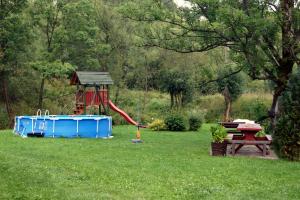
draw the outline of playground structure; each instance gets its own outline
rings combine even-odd
[[[73,73],[70,83],[72,85],[76,85],[77,88],[75,98],[75,102],[76,108],[74,111],[74,115],[84,115],[87,113],[87,109],[92,107],[97,108],[99,115],[108,115],[109,108],[118,113],[129,123],[135,126],[144,127],[137,122],[132,119],[128,114],[116,106],[109,98],[109,86],[113,84],[113,80],[108,72],[92,72],[78,71]]]
[[[23,137],[33,136],[40,137],[64,137],[69,138],[76,137],[99,138],[110,138],[112,133],[112,117],[107,116],[109,109],[111,109],[119,114],[130,124],[137,126],[137,132],[136,137],[138,138],[132,142],[136,143],[141,142],[140,137],[139,127],[144,127],[134,120],[125,112],[112,103],[109,99],[109,85],[114,84],[108,72],[74,72],[71,79],[70,84],[77,86],[75,97],[75,104],[76,108],[74,111],[74,115],[49,115],[49,111],[45,111],[43,116],[41,110],[38,110],[36,116],[15,116],[15,122],[14,133],[21,135]],[[91,107],[94,108],[96,107],[98,111],[98,115],[87,115],[87,108]]]

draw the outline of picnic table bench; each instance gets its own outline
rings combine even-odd
[[[228,134],[230,134],[241,135],[241,131],[236,130],[236,128],[237,128],[239,124],[243,124],[246,122],[218,122],[218,124],[219,124],[226,128]]]
[[[248,125],[242,124],[244,125],[239,125],[237,129],[241,131],[244,135],[243,137],[237,137],[236,135],[232,134],[228,134],[226,140],[230,145],[231,143],[231,151],[232,155],[235,155],[237,151],[245,145],[254,145],[261,151],[263,156],[264,156],[269,153],[269,149],[268,146],[272,143],[272,139],[271,135],[266,135],[266,136],[265,140],[256,140],[254,136],[256,132],[260,131],[261,127],[257,124],[252,125]]]
[[[225,127],[226,128],[237,128],[239,124],[243,124],[246,122],[219,122],[217,123]]]

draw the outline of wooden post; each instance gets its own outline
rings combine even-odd
[[[234,157],[235,153],[235,143],[232,143],[232,154]]]
[[[263,156],[266,156],[266,144],[263,144]]]
[[[102,114],[101,103],[98,105],[98,114],[101,115]],[[99,96],[97,86],[95,86],[95,91],[98,97],[98,100],[101,101],[100,97]]]
[[[86,116],[86,110],[87,112],[86,107],[86,88],[84,85],[84,92],[83,90],[84,95],[83,93],[84,103],[84,113]]]
[[[106,85],[107,93],[107,104],[109,103],[109,97],[110,99],[109,94],[109,85]],[[110,109],[110,107],[108,105],[106,105],[107,107],[108,113]]]
[[[104,103],[101,97],[101,95],[99,95],[98,88],[99,87],[96,87],[96,91],[101,104],[103,108],[103,110],[104,112],[102,113],[106,114],[107,113],[105,107]],[[99,106],[100,106],[100,105],[99,104]]]

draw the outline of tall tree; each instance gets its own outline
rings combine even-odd
[[[55,51],[60,41],[57,40],[59,32],[62,22],[62,12],[68,1],[62,0],[39,0],[34,2],[31,10],[32,18],[37,28],[37,34],[42,33],[42,37],[35,36],[41,40],[41,47],[38,58],[32,63],[33,68],[39,72],[40,76],[40,85],[38,103],[37,108],[42,109],[43,107],[43,103],[45,87],[45,81],[52,78],[61,76],[61,77],[70,72],[73,68],[67,63],[63,63],[59,60],[55,54]]]
[[[23,16],[22,12],[26,7],[26,0],[13,1],[7,0],[2,0],[0,3],[0,60],[0,78],[1,82],[0,85],[2,90],[1,92],[4,98],[6,109],[10,122],[13,120],[12,111],[10,104],[10,101],[8,93],[8,87],[9,79],[10,75],[14,73],[19,68],[23,65],[26,60],[22,55],[26,52],[26,48],[30,40],[30,32],[28,24],[23,20]]]
[[[218,79],[217,84],[218,84],[219,92],[221,92],[224,97],[225,105],[224,117],[224,121],[230,121],[230,115],[232,108],[232,103],[242,94],[243,80],[240,73],[235,74],[229,77],[224,78],[227,74],[231,74],[233,70],[231,70],[233,69],[229,67],[221,70],[218,75]]]
[[[62,23],[63,27],[60,34],[60,49],[57,54],[63,61],[71,63],[72,65],[76,65],[80,70],[100,70],[101,64],[99,61],[99,55],[106,54],[110,52],[110,45],[105,42],[105,35],[99,27],[97,23],[97,8],[92,1],[88,0],[79,0],[68,3],[63,10],[63,21]]]
[[[174,71],[162,71],[161,75],[162,85],[162,89],[166,91],[170,94],[171,106],[171,108],[174,107],[178,108],[183,106],[190,101],[191,101],[193,93],[193,85],[189,74],[185,72],[177,70],[172,70]]]
[[[240,1],[232,0],[191,0],[189,8],[171,9],[164,4],[163,1],[147,0],[145,1],[133,1],[126,4],[120,9],[124,16],[136,21],[144,22],[151,26],[140,26],[140,35],[144,40],[144,46],[154,46],[172,50],[183,53],[198,52],[207,51],[221,46],[228,47],[232,53],[232,59],[238,64],[239,68],[245,70],[253,79],[270,80],[274,82],[275,86],[273,96],[273,102],[268,114],[272,119],[274,125],[275,121],[278,98],[286,88],[293,66],[300,65],[299,55],[300,51],[300,12],[299,8],[300,4],[299,0],[280,0],[279,2],[275,0],[244,0]]]

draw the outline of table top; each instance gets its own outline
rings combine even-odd
[[[243,124],[246,122],[219,122],[217,123],[225,127],[226,128],[237,128],[239,124]]]
[[[261,128],[260,124],[239,124],[237,128],[237,130],[242,131],[257,131],[257,132],[262,130],[262,126]]]

